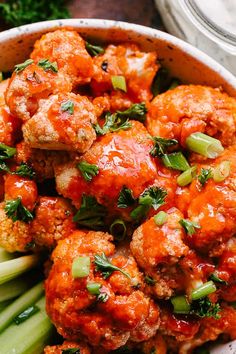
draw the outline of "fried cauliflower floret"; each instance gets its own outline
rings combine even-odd
[[[140,122],[132,121],[132,128],[113,133],[109,133],[99,138],[93,145],[78,161],[72,162],[55,168],[56,181],[58,193],[67,198],[71,199],[76,207],[80,207],[82,194],[93,195],[99,203],[108,207],[110,213],[119,213],[128,219],[132,208],[118,208],[117,203],[118,197],[124,185],[132,191],[134,198],[138,198],[143,191],[154,184],[161,187],[175,191],[176,183],[174,179],[170,180],[170,173],[165,173],[161,166],[157,166],[155,159],[150,155],[150,151],[153,146],[153,142],[148,135],[144,126]],[[77,166],[81,162],[85,162],[98,166],[98,174],[89,182],[85,180]],[[173,198],[175,193],[172,193]]]
[[[147,118],[147,128],[151,135],[156,136],[161,136],[167,138],[176,138],[184,147],[186,138],[191,134],[198,131],[202,132],[219,139],[223,145],[228,146],[236,142],[236,100],[217,89],[209,87],[197,85],[183,85],[155,97],[150,106]]]
[[[32,241],[32,236],[30,232],[30,225],[19,220],[14,223],[12,219],[8,218],[4,210],[5,206],[5,201],[0,204],[0,246],[7,250],[9,252],[24,252],[28,251],[28,246]]]
[[[62,198],[50,197],[40,197],[37,204],[35,211],[35,217],[33,221],[32,220],[31,230],[34,240],[37,245],[44,246],[50,248],[55,247],[58,241],[68,236],[75,229],[75,225],[72,220],[73,216],[73,211],[71,207],[70,203]]]
[[[9,107],[11,113],[18,118],[26,122],[31,116],[35,114],[38,108],[40,98],[41,99],[45,99],[53,93],[55,94],[59,92],[70,92],[72,88],[68,77],[59,72],[55,72],[51,70],[45,70],[34,63],[32,63],[23,70],[18,73],[14,72],[10,80],[5,96],[6,102]]]
[[[52,95],[46,100],[41,100],[37,113],[23,125],[22,129],[25,142],[33,148],[47,149],[52,150],[64,150],[75,151],[83,153],[89,149],[96,138],[96,134],[92,124],[96,123],[96,117],[94,107],[87,97],[70,93],[66,94]]]
[[[166,354],[167,352],[167,346],[165,341],[162,335],[158,333],[154,337],[150,339],[146,342],[142,344],[142,353],[145,354],[155,353],[160,354]]]
[[[115,246],[111,243],[112,237],[108,234],[100,232],[88,232],[76,231],[70,236],[59,242],[52,255],[53,265],[45,284],[46,296],[46,308],[49,316],[60,334],[68,340],[79,340],[83,338],[93,346],[101,346],[107,350],[113,350],[125,344],[131,336],[133,330],[146,323],[152,322],[152,327],[156,329],[151,331],[152,336],[159,325],[159,311],[156,305],[140,290],[135,290],[136,287],[142,286],[142,277],[133,258],[115,254]],[[117,270],[106,278],[102,275],[102,269],[96,268],[94,262],[95,256],[104,254],[108,257],[110,262],[128,274],[127,276]],[[90,268],[89,275],[81,278],[72,278],[72,263],[78,257],[90,257]],[[87,285],[95,282],[100,284],[100,293],[103,298],[93,295],[88,291]],[[143,340],[149,339],[150,332],[148,332]]]
[[[74,349],[74,354],[76,351],[77,348],[79,354],[90,354],[91,352],[89,348],[86,344],[82,344],[77,342],[67,341],[65,341],[62,345],[52,346],[46,346],[44,349],[44,354],[63,354],[64,350],[69,349]]]
[[[114,90],[111,95],[111,105],[113,110],[124,108],[128,108],[131,104],[131,102],[136,102],[147,101],[152,98],[151,85],[158,68],[156,61],[157,60],[157,56],[155,52],[142,52],[136,44],[127,44],[129,43],[116,46],[114,45],[109,45],[106,49],[104,54],[94,57],[94,73],[92,79],[91,86],[96,96],[101,95],[105,92],[111,92],[113,88],[111,80],[112,76],[120,75],[125,77],[127,88],[127,93],[122,93]]]
[[[48,59],[53,62],[56,61],[58,65],[59,71],[65,74],[69,77],[71,81],[73,86],[80,84],[85,84],[90,82],[93,71],[93,63],[92,59],[88,53],[85,48],[85,42],[76,31],[69,30],[65,29],[60,29],[53,32],[46,33],[38,40],[35,43],[33,52],[31,54],[31,58],[37,62],[41,59],[44,58]]]
[[[65,163],[69,160],[69,156],[67,152],[63,151],[55,151],[49,150],[33,149],[23,141],[16,145],[16,152],[15,159],[18,165],[22,163],[26,163],[32,167],[36,175],[36,180],[40,182],[44,180],[54,178],[54,168],[56,165]]]
[[[211,251],[213,247],[225,242],[236,233],[236,184],[235,180],[236,166],[236,151],[235,146],[224,151],[224,153],[218,158],[213,161],[210,161],[198,166],[198,171],[200,175],[202,168],[207,169],[211,168],[213,172],[223,161],[230,161],[230,171],[228,176],[221,182],[216,182],[211,178],[202,186],[197,178],[194,180],[189,187],[181,188],[177,191],[178,196],[177,201],[177,205],[190,221],[196,222],[200,227],[195,229],[195,233],[192,235],[187,235],[188,241],[192,247],[202,251],[203,252]]]

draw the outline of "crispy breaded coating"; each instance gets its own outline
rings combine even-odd
[[[70,349],[78,349],[78,353],[83,354],[90,354],[91,352],[89,348],[86,344],[82,344],[77,342],[67,341],[66,340],[63,344],[54,346],[46,346],[44,349],[44,354],[63,354],[63,350]]]
[[[52,150],[64,150],[75,151],[83,153],[89,149],[96,138],[96,134],[92,125],[96,123],[96,117],[94,107],[87,97],[71,93],[67,94],[52,95],[46,100],[42,100],[39,105],[39,109],[35,115],[22,126],[24,141],[33,148],[36,148]]]

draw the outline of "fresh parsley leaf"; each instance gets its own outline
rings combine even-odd
[[[154,145],[150,152],[151,156],[156,157],[161,157],[166,153],[167,149],[171,146],[177,145],[178,143],[179,142],[175,139],[169,139],[158,137],[153,137]]]
[[[25,62],[15,65],[14,70],[17,73],[19,73],[24,70],[27,66],[31,65],[34,61],[31,59],[27,59]],[[0,5],[1,7],[1,3]]]
[[[97,301],[100,302],[105,303],[109,298],[108,294],[105,292],[100,292],[100,293],[97,297]]]
[[[196,222],[185,219],[181,219],[179,222],[180,224],[184,229],[187,234],[191,236],[196,233],[196,232],[195,228],[200,229],[200,225]]]
[[[74,112],[74,103],[70,100],[67,101],[61,104],[61,111],[64,112],[68,112],[71,116]]]
[[[133,104],[131,107],[124,111],[117,111],[116,114],[119,117],[127,118],[139,121],[143,123],[145,121],[146,117],[147,109],[144,102],[141,103]]]
[[[199,177],[198,175],[198,179],[202,186],[204,186],[207,181],[208,180],[213,177],[213,174],[212,169],[208,168],[210,169],[206,169],[202,168]]]
[[[105,51],[103,47],[95,45],[90,44],[92,43],[86,42],[85,41],[85,45],[86,49],[91,56],[96,56],[100,54],[103,54]]]
[[[228,283],[224,280],[220,278],[215,274],[214,273],[210,275],[209,280],[211,280],[216,283],[222,284],[223,285],[227,285]]]
[[[124,117],[119,117],[116,113],[112,114],[109,112],[108,112],[105,117],[105,122],[102,128],[98,123],[94,125],[93,126],[98,136],[99,135],[104,135],[110,132],[116,132],[120,130],[125,130],[131,128],[131,123],[130,123],[128,118]]]
[[[39,307],[35,305],[29,307],[28,308],[18,315],[13,319],[16,325],[20,325],[21,323],[25,321],[33,315],[39,311]]]
[[[56,73],[58,72],[58,66],[56,61],[52,62],[51,62],[47,59],[42,59],[40,60],[39,61],[37,65],[38,65],[38,66],[43,68],[45,72],[50,70]]]
[[[191,306],[190,313],[196,315],[200,317],[212,317],[216,319],[219,319],[220,317],[219,312],[221,309],[219,303],[213,304],[208,297],[206,297],[201,299],[192,301]]]
[[[15,174],[23,177],[27,177],[31,179],[33,179],[34,178],[36,174],[32,167],[25,163],[21,163],[20,165],[13,174]]]
[[[0,160],[4,160],[9,159],[14,156],[16,152],[16,148],[11,147],[6,145],[2,143],[0,143]]]
[[[9,200],[5,202],[5,206],[4,210],[5,210],[7,216],[13,220],[14,222],[18,220],[22,221],[26,223],[27,223],[33,220],[34,216],[33,215],[27,208],[22,205],[21,198],[18,198],[14,200]]]
[[[135,202],[135,198],[133,197],[133,193],[131,189],[130,189],[125,186],[124,185],[121,191],[120,191],[117,204],[118,208],[126,208],[133,205]]]
[[[64,349],[62,350],[62,354],[80,354],[80,349],[78,348],[67,348],[69,349]]]
[[[165,189],[158,187],[154,186],[149,188],[142,193],[138,201],[139,205],[132,211],[130,215],[132,219],[136,220],[138,222],[146,216],[151,207],[153,207],[155,211],[156,210],[165,203],[165,197],[167,196],[167,192]]]
[[[85,161],[82,161],[77,164],[77,167],[80,171],[83,177],[87,182],[91,182],[93,177],[97,176],[99,172],[99,169],[97,165],[93,164],[91,164]]]
[[[148,275],[147,274],[144,278],[145,283],[151,286],[155,285],[157,281],[150,276]]]
[[[98,203],[95,197],[88,195],[83,194],[82,199],[81,207],[80,208],[77,212],[73,219],[73,221],[78,223],[80,225],[85,227],[89,227],[91,229],[97,230],[103,228],[104,226],[104,217],[105,217],[107,213],[107,209],[102,205]]]
[[[3,160],[1,163],[0,161],[0,172],[5,172],[10,173],[10,169],[9,168]]]
[[[131,279],[130,275],[124,271],[120,268],[112,264],[108,259],[105,254],[106,253],[102,253],[101,255],[96,254],[94,258],[94,263],[96,266],[96,270],[101,272],[104,279],[107,279],[114,271],[118,271],[120,272],[128,278]]]
[[[9,0],[3,3],[0,3],[0,15],[5,21],[5,22],[14,27],[19,26],[26,24],[31,23],[47,20],[60,19],[65,18],[69,18],[70,16],[69,12],[65,6],[65,1],[63,0],[52,1],[44,0],[37,1],[33,0]]]

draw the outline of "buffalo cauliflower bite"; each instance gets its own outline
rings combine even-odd
[[[177,191],[177,204],[180,209],[190,221],[196,222],[199,226],[199,228],[195,228],[194,235],[186,235],[189,243],[192,247],[202,251],[203,252],[211,251],[213,247],[225,242],[236,233],[236,191],[235,187],[236,159],[236,153],[235,146],[224,151],[223,155],[212,161],[208,161],[202,165],[198,165],[198,173],[201,174],[201,168],[207,169],[211,168],[213,172],[223,161],[230,161],[230,171],[228,176],[222,182],[216,182],[211,178],[202,186],[198,179],[194,179],[189,187],[179,188]]]
[[[39,108],[36,114],[24,124],[22,129],[25,142],[34,148],[54,150],[64,150],[75,151],[83,153],[89,149],[96,138],[96,134],[92,125],[97,121],[93,104],[89,101],[87,97],[69,93],[67,94],[52,95],[46,100],[42,100],[39,105]]]
[[[147,330],[146,335],[142,334],[142,340],[146,340],[153,335],[159,324],[159,312],[157,306],[140,290],[135,290],[142,285],[142,277],[133,258],[119,255],[115,255],[115,247],[111,242],[113,236],[100,232],[88,232],[76,231],[70,236],[59,242],[52,255],[53,265],[45,284],[46,296],[46,308],[49,316],[60,334],[68,340],[78,340],[82,338],[94,346],[101,346],[107,350],[113,350],[125,344],[131,336],[133,331],[143,324],[152,323],[153,329],[151,331]],[[95,256],[104,254],[108,257],[110,262],[128,274],[131,279],[118,271],[114,271],[106,280],[102,274],[102,269],[97,268],[94,263]],[[79,257],[90,257],[89,276],[78,278],[72,276],[72,264]],[[101,284],[100,291],[101,297],[91,294],[87,289],[87,285],[94,282]]]
[[[217,89],[209,87],[197,85],[184,85],[168,91],[154,98],[150,105],[146,123],[147,130],[154,136],[159,136],[167,138],[176,138],[184,147],[186,138],[191,134],[199,131],[219,139],[223,145],[228,146],[236,142],[236,100]]]
[[[18,165],[22,163],[26,163],[32,167],[36,175],[36,180],[40,182],[44,180],[54,178],[54,168],[56,165],[66,163],[69,159],[68,152],[64,151],[43,150],[31,148],[31,147],[23,141],[16,145],[16,152],[15,159]]]
[[[55,72],[51,70],[45,70],[34,63],[32,63],[23,70],[19,72],[14,72],[10,80],[5,96],[6,102],[9,107],[11,113],[18,118],[26,122],[37,111],[40,99],[46,99],[53,93],[55,94],[59,92],[70,92],[72,88],[68,77],[59,72]]]
[[[111,97],[111,105],[113,110],[124,108],[128,108],[132,102],[148,101],[152,98],[151,87],[153,80],[158,68],[157,62],[157,56],[155,52],[142,52],[136,44],[126,44],[122,45],[109,45],[106,49],[104,54],[94,57],[94,73],[92,79],[91,86],[95,95],[97,96],[102,94],[105,92],[110,92],[113,90],[112,81],[112,76],[124,76],[126,81],[127,89],[127,93],[116,92],[112,92]]]
[[[70,353],[69,348],[70,350],[71,348],[71,353],[86,354],[90,354],[91,352],[89,348],[86,344],[82,344],[77,342],[67,341],[66,340],[63,344],[55,346],[46,346],[44,349],[44,354],[63,354],[66,349],[68,349],[68,353]],[[74,351],[72,351],[73,348]],[[77,348],[77,352],[76,350]]]
[[[52,197],[40,197],[37,204],[35,211],[35,217],[31,225],[31,231],[34,240],[37,245],[44,246],[50,248],[55,247],[58,241],[64,238],[70,234],[75,229],[75,225],[72,220],[73,215],[73,211],[71,207],[70,203],[62,198]]]
[[[88,53],[85,48],[85,42],[76,31],[69,30],[65,29],[61,29],[53,32],[46,33],[38,40],[35,43],[33,52],[31,54],[31,58],[37,62],[41,59],[47,58],[52,62],[56,61],[60,72],[69,77],[73,86],[84,84],[90,82],[93,71],[93,63],[92,59]]]
[[[0,246],[7,250],[9,252],[25,252],[29,250],[28,246],[32,241],[32,235],[30,231],[30,226],[31,225],[19,220],[15,222],[10,218],[8,218],[4,210],[5,206],[5,201],[0,204]]]

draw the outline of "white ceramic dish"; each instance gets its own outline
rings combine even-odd
[[[179,78],[186,83],[203,84],[218,87],[220,86],[229,94],[236,97],[236,78],[219,64],[208,56],[192,46],[175,37],[154,29],[138,25],[115,21],[91,19],[70,19],[66,20],[61,20],[47,21],[19,27],[0,33],[0,71],[7,71],[12,69],[15,64],[22,62],[26,60],[32,48],[33,43],[44,33],[60,27],[68,27],[76,29],[84,38],[91,39],[95,42],[110,42],[133,41],[137,43],[145,50],[156,50],[160,61],[169,69],[172,75]],[[216,347],[212,350],[212,354],[236,354],[236,341],[223,346]]]

